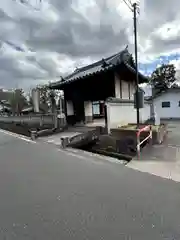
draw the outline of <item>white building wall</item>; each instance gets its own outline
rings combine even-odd
[[[66,102],[67,108],[67,115],[70,116],[74,115],[74,110],[72,101],[68,101]]]
[[[125,99],[129,99],[133,100],[133,95],[135,91],[135,86],[134,82],[129,82],[129,83],[121,79],[120,78],[116,73],[114,79],[115,83],[115,97],[118,98]]]
[[[130,85],[130,99],[133,100],[134,100],[135,86],[135,82],[131,82]]]
[[[120,87],[120,81],[119,77],[115,74],[115,97],[117,98],[121,98]]]
[[[154,108],[155,113],[161,118],[180,118],[180,109],[179,105],[180,97],[180,93],[176,92],[166,92],[168,93],[164,93],[158,97],[153,100]],[[170,107],[168,108],[162,108],[162,102],[166,102],[169,101],[170,103]]]
[[[150,119],[151,115],[151,107],[150,103],[145,103],[144,106],[144,108],[141,108],[140,111],[140,120],[142,123],[149,119]]]
[[[127,82],[123,80],[121,80],[122,92],[122,99],[129,99],[129,89],[128,82]]]
[[[108,129],[109,133],[111,128],[116,128],[119,126],[128,125],[126,124],[133,123],[137,123],[137,113],[135,108],[134,107],[134,103],[114,103],[108,102],[107,105],[107,119]],[[146,103],[145,104],[143,109],[140,109],[140,122],[144,122],[150,118],[150,104]]]

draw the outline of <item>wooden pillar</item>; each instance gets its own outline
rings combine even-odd
[[[85,120],[85,123],[92,122],[93,121],[93,117],[92,102],[90,101],[85,101],[84,104]]]
[[[105,102],[104,106],[104,110],[105,124],[105,130],[107,134],[108,132],[108,122],[107,109],[107,105]]]

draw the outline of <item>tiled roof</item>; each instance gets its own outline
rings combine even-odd
[[[179,93],[180,91],[180,87],[171,87],[173,88],[169,88],[162,90],[155,89],[153,95],[148,98],[153,99],[154,99],[166,93],[170,93],[168,92],[173,93]]]
[[[126,65],[129,70],[135,73],[135,66],[133,61],[132,56],[128,51],[127,48],[122,51],[107,58],[103,59],[99,61],[84,67],[76,69],[73,73],[69,75],[64,78],[61,78],[61,81],[60,81],[53,83],[50,84],[50,88],[56,88],[56,87],[64,85],[77,80],[94,75],[98,73],[104,72],[114,68],[115,67],[120,64],[123,63]],[[144,79],[144,82],[146,82],[146,77],[142,75],[139,73]],[[131,65],[129,62],[131,59]]]

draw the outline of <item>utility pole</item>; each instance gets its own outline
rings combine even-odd
[[[135,84],[136,82],[135,93],[136,108],[137,112],[137,129],[139,128],[140,118],[139,109],[139,83],[138,66],[138,59],[137,42],[137,11],[139,14],[139,10],[138,5],[136,2],[132,4],[131,1],[132,0],[123,0],[123,1],[127,6],[133,14],[134,30],[134,42],[135,58],[135,71],[136,79]]]
[[[137,11],[137,3],[135,3],[131,6],[133,7],[134,21],[134,40],[135,56],[135,64],[136,70],[135,68],[136,72],[136,93],[135,91],[136,102],[137,118],[137,128],[139,128],[140,117],[139,110],[139,84],[138,67],[138,59],[137,42],[137,15],[136,17]]]

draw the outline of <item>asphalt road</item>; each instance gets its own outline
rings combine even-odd
[[[179,183],[135,171],[119,164],[95,159],[91,158],[85,159],[62,152],[52,146],[41,143],[33,143],[24,141],[0,132],[0,240],[15,240],[29,240],[69,240],[71,239],[82,240],[157,240],[165,239],[168,240],[180,239],[180,187]]]

